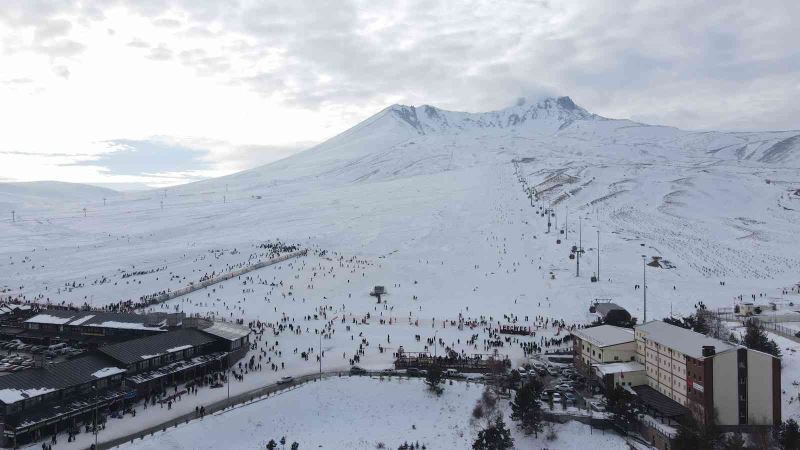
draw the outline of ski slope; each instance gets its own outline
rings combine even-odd
[[[594,299],[612,299],[643,321],[642,276],[647,273],[647,320],[691,312],[699,300],[711,307],[730,307],[737,298],[799,303],[798,295],[784,292],[799,281],[800,150],[797,131],[748,133],[696,132],[599,117],[560,97],[486,113],[466,113],[393,105],[317,147],[271,164],[229,176],[161,190],[119,194],[71,189],[68,196],[60,186],[2,196],[4,206],[17,216],[0,221],[0,296],[17,300],[99,307],[179,288],[269,258],[263,243],[279,241],[309,249],[308,256],[285,261],[148,308],[243,321],[294,325],[294,331],[268,335],[244,360],[263,354],[273,365],[247,375],[236,391],[272,383],[284,375],[299,375],[323,369],[346,369],[360,352],[360,366],[376,369],[390,366],[401,345],[406,351],[496,353],[519,365],[528,361],[522,345],[538,344],[548,351],[562,348],[563,328],[593,320],[587,309]],[[489,328],[508,323],[533,327],[538,334],[489,346]],[[569,248],[583,244],[579,277]],[[380,304],[369,293],[376,284],[388,289]],[[643,257],[661,257],[661,267],[643,266]],[[241,445],[256,445],[267,436],[250,436]]]
[[[642,318],[641,292],[632,288],[642,280],[642,255],[670,260],[675,269],[649,269],[649,318],[664,316],[672,309],[685,310],[700,299],[709,305],[729,306],[734,296],[760,293],[777,298],[781,289],[798,281],[797,211],[800,207],[797,132],[728,133],[694,132],[603,118],[583,110],[566,97],[489,113],[474,114],[394,105],[319,146],[276,163],[226,177],[162,190],[116,196],[103,203],[95,195],[78,202],[58,201],[44,207],[38,202],[16,204],[18,222],[1,221],[2,272],[8,295],[59,302],[103,304],[180,286],[208,272],[244,262],[259,242],[275,239],[369,261],[359,280],[329,279],[315,284],[313,290],[298,282],[292,296],[317,302],[323,297],[364,309],[374,306],[366,293],[373,284],[387,284],[395,311],[433,317],[455,317],[458,313],[544,315],[576,321],[586,320],[586,308],[593,298],[612,298]],[[539,206],[552,206],[561,229],[568,218],[569,238],[557,246],[555,227],[549,235]],[[576,277],[575,260],[568,260],[569,246],[578,244],[580,216],[585,248],[581,277]],[[137,277],[134,284],[119,281],[121,272],[165,266],[171,274]],[[268,317],[268,313],[244,295],[241,300],[252,317]],[[601,282],[591,284],[588,277],[597,272],[597,229],[601,239]],[[533,208],[523,188],[541,186]],[[280,278],[279,268],[265,269],[261,278]],[[78,289],[58,289],[74,281],[85,285]],[[326,263],[308,257],[307,268]],[[114,281],[92,285],[103,278]]]

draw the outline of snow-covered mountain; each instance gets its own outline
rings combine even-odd
[[[0,208],[7,210],[23,207],[30,207],[36,205],[51,205],[61,202],[73,202],[100,201],[104,198],[112,198],[118,196],[119,192],[105,188],[83,184],[52,181],[37,181],[35,182],[12,182],[0,183]]]
[[[468,305],[471,312],[534,314],[538,305],[570,305],[567,310],[550,309],[550,313],[585,316],[584,304],[594,298],[612,298],[640,315],[639,294],[630,289],[641,277],[641,255],[669,260],[671,267],[652,275],[652,314],[665,314],[671,306],[686,307],[701,299],[710,305],[730,305],[734,296],[759,292],[779,297],[784,288],[796,282],[800,267],[796,235],[800,234],[800,131],[754,132],[689,131],[597,116],[580,107],[568,97],[558,97],[484,113],[452,112],[429,106],[392,105],[316,147],[268,165],[228,176],[157,191],[124,194],[109,200],[107,206],[95,198],[20,210],[21,222],[0,221],[0,248],[12,256],[40,247],[48,247],[50,265],[31,273],[0,265],[29,296],[44,294],[45,282],[106,275],[124,266],[150,266],[197,257],[210,249],[246,248],[256,241],[277,238],[381,262],[366,283],[384,284],[421,282],[413,295],[429,298],[426,313],[445,315]],[[568,250],[580,237],[579,217],[586,239],[594,243],[600,231],[603,283],[590,283],[587,276],[598,271],[596,244],[590,244],[578,278]],[[158,288],[155,279],[151,285],[88,289],[83,295],[133,298]],[[343,286],[331,286],[299,294],[340,299]],[[552,208],[550,235],[543,208]],[[397,305],[398,310],[417,311],[418,304]],[[183,273],[204,270],[187,263]],[[88,218],[77,212],[87,206]]]
[[[177,191],[218,190],[222,184],[257,189],[266,185],[294,181],[347,182],[376,181],[441,172],[494,163],[507,163],[514,158],[536,158],[541,160],[570,158],[587,163],[604,161],[654,163],[683,161],[713,163],[732,162],[780,167],[800,167],[800,131],[746,132],[685,131],[675,128],[606,118],[589,112],[577,105],[568,97],[546,98],[530,105],[522,101],[509,108],[485,113],[452,112],[426,105],[420,107],[397,105],[388,107],[344,132],[306,151],[277,162],[230,176],[179,187]]]

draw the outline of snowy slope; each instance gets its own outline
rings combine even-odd
[[[311,249],[308,256],[262,269],[154,307],[221,318],[302,323],[303,332],[270,340],[269,356],[282,363],[281,369],[252,373],[241,385],[242,390],[273,382],[282,376],[317,372],[317,361],[302,359],[292,350],[318,348],[316,330],[330,326],[332,335],[324,341],[323,369],[347,369],[363,338],[369,342],[360,364],[369,368],[386,368],[401,345],[408,351],[431,351],[425,339],[440,338],[439,349],[507,355],[515,365],[527,361],[520,344],[563,338],[565,331],[542,318],[563,319],[567,325],[591,322],[588,306],[594,298],[613,299],[641,320],[644,315],[641,289],[643,270],[648,276],[648,321],[675,313],[689,313],[700,299],[711,307],[732,305],[737,297],[800,303],[800,295],[783,293],[800,279],[800,151],[795,132],[697,132],[598,117],[563,97],[486,113],[449,112],[431,107],[390,106],[341,134],[309,150],[271,164],[229,176],[166,189],[109,196],[104,206],[101,196],[89,195],[76,201],[23,202],[16,205],[19,221],[0,220],[0,295],[25,300],[99,306],[185,286],[207,275],[242,267],[265,257],[259,243],[277,239]],[[490,338],[484,326],[453,327],[458,319],[534,326],[538,335],[494,349],[479,344]],[[581,241],[585,251],[578,276],[569,248]],[[380,305],[368,294],[374,285],[385,285],[390,292]],[[642,255],[670,261],[663,268],[643,267]],[[544,208],[552,208],[550,234]],[[589,281],[599,271],[599,283]]]
[[[73,202],[100,201],[104,198],[112,198],[121,194],[115,190],[82,184],[51,181],[39,181],[35,182],[16,182],[0,183],[0,208],[7,210],[52,205],[61,202]]]
[[[128,266],[157,265],[194,257],[212,248],[246,248],[261,240],[278,238],[372,259],[392,254],[376,277],[388,283],[419,271],[433,279],[431,284],[468,298],[474,309],[490,304],[510,306],[520,294],[541,299],[560,297],[583,304],[596,297],[612,297],[636,310],[640,293],[628,290],[641,276],[636,264],[644,253],[669,259],[677,268],[663,271],[651,281],[669,287],[660,311],[669,310],[669,304],[692,304],[697,300],[728,305],[734,295],[778,290],[794,282],[800,263],[796,246],[800,151],[795,132],[732,133],[687,131],[599,117],[563,97],[486,113],[451,112],[431,107],[391,106],[315,148],[262,167],[229,176],[163,190],[114,196],[105,207],[97,194],[80,203],[90,211],[86,220],[75,203],[20,208],[21,222],[2,222],[2,246],[11,261],[36,248],[49,248],[48,264],[32,273],[10,272],[0,285],[24,285],[21,295],[80,302],[84,298],[55,295],[43,287],[82,278],[109,276]],[[552,206],[562,225],[569,208],[569,244],[577,244],[579,215],[586,217],[587,238],[594,242],[597,228],[602,231],[605,284],[589,284],[585,276],[596,271],[596,255],[584,258],[584,278],[566,279],[575,268],[565,246],[556,246],[554,236],[545,238],[546,223],[538,206]],[[526,263],[525,275],[495,273],[490,286],[474,286],[468,268],[477,265],[505,270]],[[132,298],[161,289],[157,282],[138,291],[132,288],[85,293],[86,300]],[[434,274],[413,265],[431,259],[445,263]],[[538,187],[535,209],[526,197],[525,187]],[[449,300],[437,298],[430,308],[449,311]],[[564,274],[552,281],[550,272]]]

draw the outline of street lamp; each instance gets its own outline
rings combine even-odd
[[[646,255],[642,255],[643,267],[643,283],[642,287],[643,291],[644,315],[644,319],[643,323],[647,323],[647,301],[646,292],[647,288],[646,281]]]
[[[434,341],[435,349],[434,358],[438,357],[437,356],[438,340],[437,334],[438,336],[438,330],[436,330],[434,334]]]
[[[97,414],[98,416],[98,395],[96,386],[92,386],[94,393],[95,400],[94,417],[94,430],[95,444],[95,448],[97,448],[98,442],[98,435],[99,431]]]
[[[600,231],[599,226],[598,224],[597,235],[597,280],[599,283],[600,279]]]

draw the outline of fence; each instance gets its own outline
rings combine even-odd
[[[215,276],[197,283],[193,283],[188,286],[156,296],[147,303],[154,304],[165,302],[173,299],[207,287],[220,282],[272,265],[282,262],[295,257],[307,255],[308,250],[305,249],[293,252],[265,261],[250,265],[240,269]]]
[[[321,374],[315,373],[297,377],[290,384],[273,384],[265,386],[240,394],[231,397],[206,406],[206,415],[221,414],[226,411],[240,408],[267,399],[271,396],[297,389],[310,382],[316,382],[326,378],[350,376],[387,376],[381,373],[369,372],[362,375],[354,374],[348,371],[328,371]],[[106,441],[98,443],[97,450],[106,450],[143,438],[154,435],[158,432],[163,432],[170,428],[176,428],[182,424],[188,424],[191,420],[199,418],[195,412],[191,412],[139,431]],[[466,380],[468,384],[477,380]],[[399,376],[403,375],[393,374]]]

